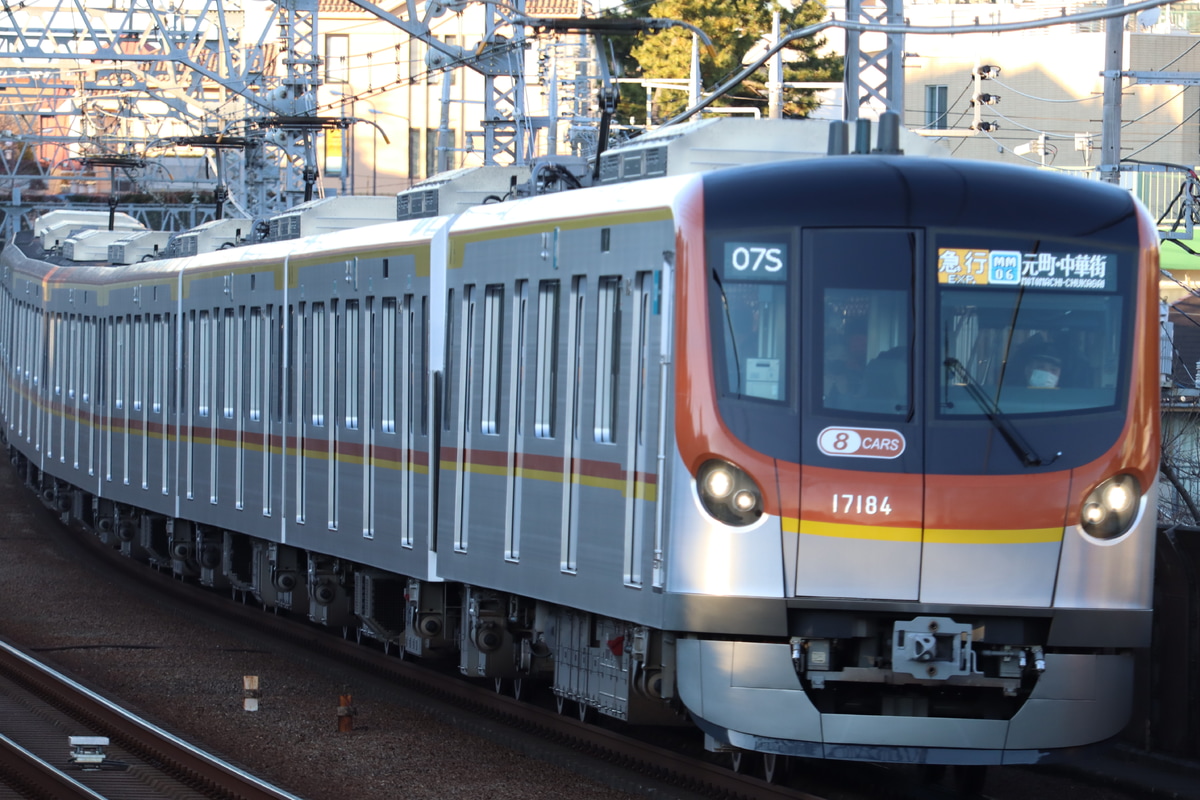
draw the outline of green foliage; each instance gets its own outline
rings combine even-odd
[[[714,44],[714,54],[701,47],[700,67],[703,90],[708,92],[743,68],[743,57],[764,37],[771,33],[773,10],[780,9],[782,33],[820,22],[825,12],[824,7],[810,0],[791,10],[777,3],[758,0],[660,0],[650,7],[651,16],[689,21],[705,31]],[[685,78],[689,77],[692,48],[692,32],[682,28],[642,35],[630,51],[630,57],[639,66],[642,79]],[[807,37],[791,44],[784,55],[784,81],[834,81],[842,79],[842,61],[840,56],[821,55],[817,52],[825,43],[824,37]],[[719,106],[758,106],[765,112],[768,100],[766,86],[768,71],[765,65],[731,92],[713,104]],[[655,90],[654,103],[655,121],[663,121],[686,108],[687,90]],[[817,104],[811,90],[785,90],[783,114],[792,117],[806,116]]]

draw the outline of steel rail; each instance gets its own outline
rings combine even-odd
[[[0,782],[17,787],[24,793],[37,800],[106,800],[103,796],[83,785],[58,768],[47,762],[6,736],[0,733]]]
[[[819,796],[736,772],[726,766],[652,744],[645,741],[502,693],[485,684],[442,672],[415,660],[405,660],[332,633],[325,634],[286,615],[267,613],[258,605],[232,601],[228,593],[211,591],[147,567],[106,546],[77,522],[70,530],[92,552],[145,587],[156,589],[188,607],[190,614],[202,609],[226,621],[232,620],[289,645],[321,654],[439,702],[498,722],[643,775],[688,791],[724,797],[757,800],[824,800]]]
[[[0,640],[0,672],[24,688],[109,736],[131,752],[145,755],[207,795],[216,798],[239,798],[243,800],[301,800],[300,798],[216,757],[126,710],[115,703],[44,664],[8,642]],[[100,797],[93,794],[80,796]]]

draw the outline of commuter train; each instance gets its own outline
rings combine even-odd
[[[1158,455],[1156,231],[1144,208],[1121,188],[1027,168],[941,158],[864,154],[790,159],[480,204],[455,212],[123,265],[67,263],[36,247],[5,246],[0,313],[3,423],[12,460],[47,503],[134,558],[418,657],[450,659],[465,675],[515,687],[549,686],[564,712],[600,713],[636,724],[694,724],[711,750],[763,757],[770,773],[788,756],[955,765],[1023,764],[1119,734],[1130,715],[1134,650],[1149,645]]]

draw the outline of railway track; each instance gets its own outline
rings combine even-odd
[[[695,741],[683,752],[634,739],[609,729],[610,721],[580,722],[570,702],[558,713],[553,697],[531,695],[526,681],[520,701],[511,696],[514,686],[466,681],[456,674],[432,672],[426,662],[404,661],[373,646],[355,644],[295,617],[265,613],[258,604],[231,603],[228,595],[187,583],[120,555],[80,527],[66,528],[32,496],[11,485],[8,497],[14,507],[4,511],[8,529],[27,541],[54,540],[54,550],[36,551],[39,557],[66,558],[99,577],[99,584],[81,583],[78,573],[64,580],[54,571],[54,586],[73,585],[88,596],[108,595],[104,585],[119,583],[148,598],[151,605],[179,610],[206,629],[227,628],[270,649],[287,662],[325,663],[334,687],[354,685],[367,698],[365,726],[351,741],[386,750],[392,740],[379,728],[378,703],[436,717],[466,732],[501,743],[521,761],[523,755],[631,795],[645,794],[691,800],[704,796],[804,798],[825,795],[845,800],[886,796],[900,800],[945,800],[959,796],[948,779],[931,786],[914,779],[914,768],[799,760],[789,786],[774,786],[750,776],[733,774],[728,759],[714,763]],[[261,769],[307,797],[314,786],[293,780],[297,774],[278,750],[265,765],[242,753],[255,744],[234,745],[209,726],[204,736],[188,736]],[[1096,797],[1093,787],[1064,786],[1062,779],[1040,786],[1044,777],[1009,771],[997,798]],[[83,647],[149,647],[155,649],[157,639],[97,637],[67,629],[48,650],[80,649],[73,641],[84,642]],[[268,737],[305,737],[304,728],[288,725],[286,730],[263,729]],[[50,752],[62,761],[68,733],[58,732]],[[190,722],[166,716],[175,730],[191,731]],[[0,734],[9,729],[9,715],[0,707]],[[73,797],[66,789],[56,789],[41,796]],[[126,680],[107,685],[121,698]],[[92,676],[93,669],[76,662],[72,669]],[[272,687],[291,679],[276,671]],[[17,614],[40,614],[34,606],[25,606]],[[1101,795],[1107,800],[1129,796],[1110,791]],[[92,733],[92,727],[82,726],[69,733]],[[102,617],[89,619],[92,626],[103,627]],[[330,792],[319,791],[311,797],[336,796]],[[180,701],[191,702],[195,694],[184,694]],[[140,703],[155,704],[136,692]],[[403,774],[391,772],[393,784]]]
[[[135,800],[142,797],[157,800],[294,800],[298,798],[208,753],[128,711],[6,642],[0,642],[0,781],[30,798],[52,800]]]
[[[529,702],[512,695],[512,683],[474,682],[396,656],[320,629],[285,614],[265,613],[257,604],[232,602],[229,596],[186,583],[123,556],[99,542],[81,527],[71,532],[81,538],[88,549],[133,580],[145,583],[186,605],[193,613],[200,608],[221,619],[251,628],[272,639],[322,655],[438,701],[588,755],[643,775],[659,786],[674,787],[684,793],[717,797],[771,800],[823,800],[820,796],[766,781],[753,775],[736,773],[727,766],[650,743],[615,730],[579,719],[572,708]]]

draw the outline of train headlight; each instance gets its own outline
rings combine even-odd
[[[737,467],[724,461],[712,460],[702,465],[697,476],[698,492],[702,505],[711,516],[723,523],[740,526],[752,524],[762,515],[762,496],[756,484],[747,474]]]
[[[708,471],[704,480],[704,488],[707,494],[716,499],[723,499],[728,497],[733,487],[733,477],[730,470],[727,466],[718,464]]]
[[[1103,482],[1090,493],[1082,506],[1080,523],[1086,533],[1097,539],[1110,539],[1118,537],[1127,532],[1135,517],[1141,495],[1141,489],[1137,479],[1130,475],[1118,475]]]

